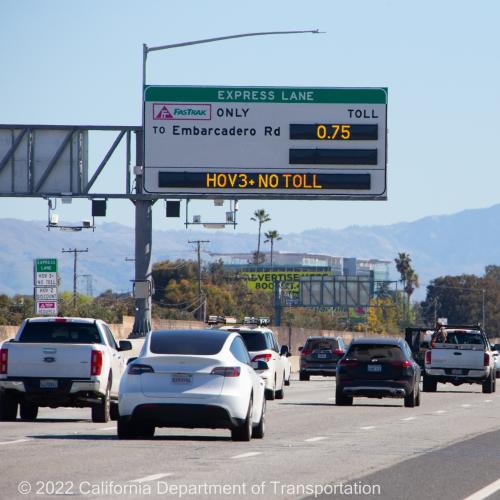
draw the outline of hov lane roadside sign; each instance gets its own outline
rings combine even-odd
[[[54,287],[35,287],[35,300],[40,301],[58,301],[58,289],[55,285]]]
[[[144,190],[150,193],[194,198],[213,197],[240,199],[386,199],[387,88],[379,88],[178,87],[162,86],[146,86],[144,93]]]
[[[56,301],[36,301],[36,313],[37,315],[41,315],[56,316],[58,313],[58,302]]]

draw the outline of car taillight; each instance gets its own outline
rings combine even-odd
[[[432,358],[432,351],[428,350],[425,354],[425,363],[427,364],[431,364]]]
[[[488,353],[484,353],[484,366],[489,366],[490,360],[490,355]],[[0,373],[2,373],[1,370]]]
[[[254,362],[258,361],[259,360],[265,361],[266,363],[270,361],[272,357],[272,354],[268,353],[264,353],[266,354],[260,354],[253,357],[251,361]]]
[[[214,375],[220,375],[224,377],[238,377],[240,374],[240,367],[217,367],[213,369],[211,373]]]
[[[344,358],[345,359],[341,359],[338,364],[341,366],[351,367],[355,367],[359,366],[359,361],[354,359]]]
[[[0,374],[7,374],[8,366],[8,350],[9,349],[3,348],[1,349],[0,350]]]
[[[333,354],[337,355],[338,356],[343,356],[345,352],[344,350],[337,348],[332,350]]]
[[[308,348],[303,348],[301,352],[301,356],[306,356],[311,354],[312,353],[312,349]]]
[[[143,364],[130,364],[128,368],[128,374],[137,375],[139,375],[145,373],[154,373],[154,369],[151,366]]]
[[[65,318],[61,318],[59,317],[55,319],[55,322],[58,323],[66,323],[67,321],[67,319]]]
[[[102,367],[102,353],[101,351],[93,350],[91,354],[91,376],[97,376],[101,375]]]
[[[390,362],[391,365],[397,368],[409,368],[413,365],[412,364],[411,362],[407,360],[402,360],[404,361],[394,361]]]

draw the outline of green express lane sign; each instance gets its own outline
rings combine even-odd
[[[265,87],[189,87],[149,86],[145,88],[144,145],[145,158],[144,173],[144,190],[151,193],[196,197],[311,199],[386,199],[387,88],[287,88]]]
[[[57,259],[41,259],[41,258],[35,260],[35,272],[38,273],[57,273]]]

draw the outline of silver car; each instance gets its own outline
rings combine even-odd
[[[496,378],[500,378],[500,344],[494,344],[490,347],[492,347],[494,363]]]

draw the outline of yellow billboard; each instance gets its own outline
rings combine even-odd
[[[244,271],[239,273],[246,281],[248,289],[253,291],[257,290],[272,291],[274,282],[278,281],[282,282],[282,290],[299,294],[299,282],[301,278],[312,276],[330,276],[332,271],[292,271],[288,272],[284,271],[269,271]]]

